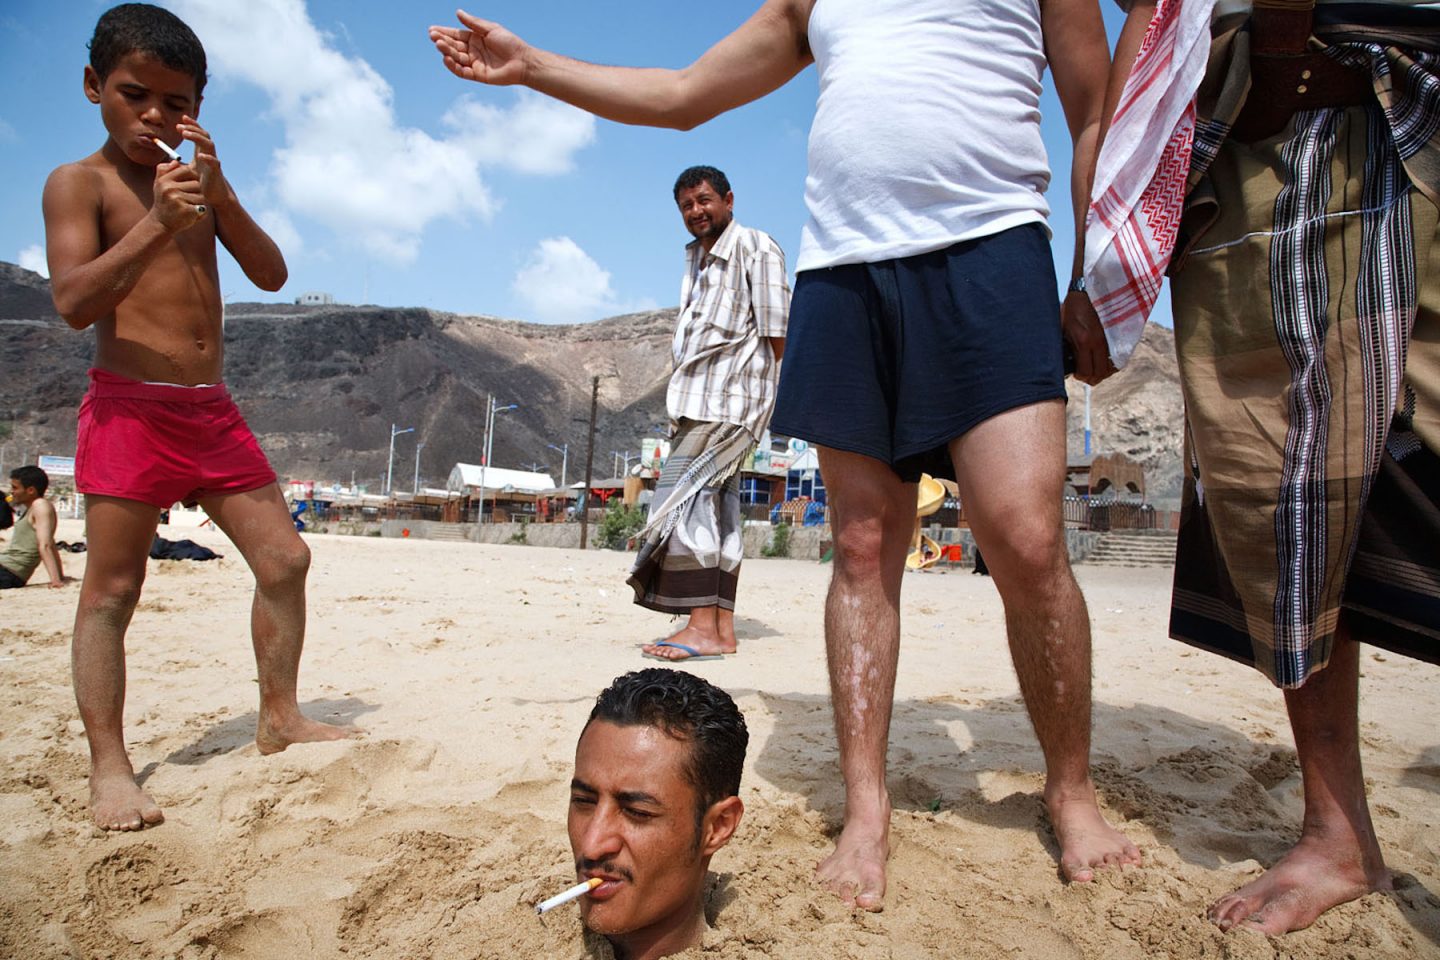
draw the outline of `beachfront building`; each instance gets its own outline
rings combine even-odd
[[[523,519],[534,521],[539,517],[538,501],[554,492],[557,486],[551,474],[462,463],[456,463],[447,479],[447,490],[460,496],[463,500],[459,519],[470,522],[508,522]]]

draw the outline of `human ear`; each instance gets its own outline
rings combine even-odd
[[[727,844],[740,824],[744,810],[743,803],[738,796],[731,796],[718,801],[707,810],[702,825],[701,856],[710,856]]]
[[[92,66],[84,66],[83,83],[85,95],[90,102],[97,104],[101,103],[101,90],[103,83]]]

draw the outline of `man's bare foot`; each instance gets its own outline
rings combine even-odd
[[[886,887],[886,872],[889,855],[888,835],[889,817],[888,809],[877,826],[862,820],[847,820],[833,853],[816,867],[816,876],[823,886],[839,897],[845,905],[875,912],[883,911],[883,899]]]
[[[1272,936],[1304,929],[1331,907],[1356,899],[1373,891],[1392,889],[1392,880],[1376,845],[1372,851],[1362,852],[1350,845],[1302,835],[1300,842],[1258,879],[1216,901],[1208,911],[1209,918],[1224,931],[1241,925]]]
[[[1060,867],[1065,880],[1073,882],[1088,882],[1093,879],[1095,868],[1140,865],[1142,856],[1137,846],[1122,833],[1109,825],[1099,810],[1092,786],[1082,792],[1064,797],[1051,797],[1047,789],[1046,805],[1060,850]]]
[[[258,726],[255,740],[259,752],[264,755],[281,752],[291,745],[299,743],[335,741],[359,736],[361,732],[357,727],[332,725],[308,719],[297,711],[293,717],[283,720],[271,720],[262,715]]]
[[[701,655],[734,654],[738,649],[738,645],[732,635],[728,643],[721,637],[688,626],[668,638],[665,642],[671,645],[647,644],[641,648],[644,653],[659,658],[675,661],[682,661],[690,658],[691,654],[673,645],[680,645],[694,649]]]
[[[105,774],[93,772],[90,777],[90,804],[95,824],[104,830],[135,831],[164,822],[164,814],[155,802],[137,785],[131,772],[117,771]]]

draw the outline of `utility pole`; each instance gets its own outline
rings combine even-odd
[[[395,437],[402,434],[414,432],[415,428],[413,427],[402,430],[397,429],[396,425],[392,422],[389,445],[389,453],[387,461],[387,471],[385,481],[385,494],[388,498],[391,494],[391,486],[393,470],[394,448]]]
[[[417,442],[415,463],[414,492],[414,496],[418,497],[420,493],[419,478],[420,453],[425,445],[424,441]]]
[[[553,444],[546,444],[551,449],[562,451],[562,469],[561,488],[565,487],[567,483],[566,471],[568,464],[568,442],[560,446]]]
[[[581,515],[580,549],[587,549],[588,537],[589,496],[593,477],[593,460],[598,402],[598,386],[600,377],[597,375],[592,378],[592,402],[589,422],[585,479],[585,487],[582,493],[582,502],[584,506]]]

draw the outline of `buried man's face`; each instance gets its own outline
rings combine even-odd
[[[579,878],[599,877],[606,881],[581,900],[581,917],[589,929],[635,947],[646,956],[660,956],[689,947],[700,933],[700,900],[709,857],[727,842],[739,822],[742,806],[737,796],[712,805],[696,835],[696,791],[684,777],[683,768],[689,756],[690,744],[650,725],[621,726],[597,719],[587,727],[577,746],[567,830]]]

